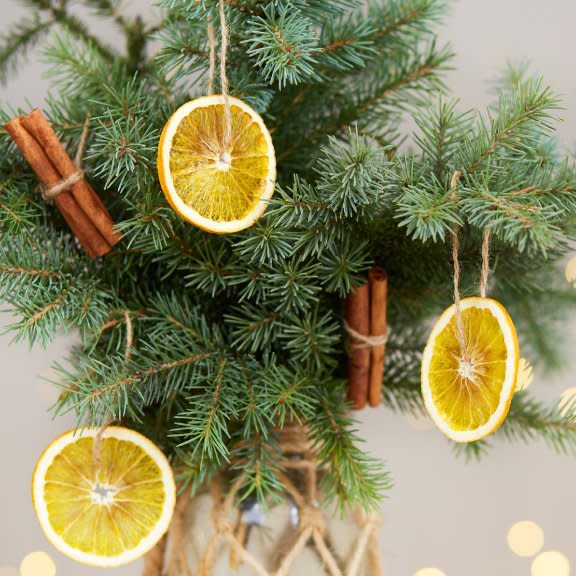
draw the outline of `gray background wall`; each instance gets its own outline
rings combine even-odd
[[[509,526],[520,520],[534,520],[542,526],[545,536],[544,549],[560,550],[576,568],[576,460],[555,455],[542,446],[496,446],[481,464],[467,464],[453,457],[449,444],[428,423],[394,416],[382,410],[362,413],[360,428],[369,449],[386,460],[394,476],[396,486],[383,506],[382,552],[388,576],[410,576],[425,567],[436,567],[448,576],[529,576],[531,559],[516,557],[505,544]],[[455,71],[448,75],[449,84],[462,99],[463,106],[484,106],[489,99],[487,82],[510,60],[528,59],[564,97],[566,109],[560,135],[570,148],[576,139],[576,78],[573,62],[576,51],[573,29],[576,13],[574,0],[456,0],[446,26],[441,31],[442,38],[451,42],[456,50]],[[49,547],[34,519],[29,492],[29,477],[39,453],[52,438],[73,424],[69,417],[52,421],[48,411],[58,392],[42,379],[50,376],[50,364],[63,356],[73,339],[71,335],[61,337],[46,350],[29,351],[25,344],[10,345],[10,335],[0,336],[0,359],[4,404],[0,419],[0,468],[2,472],[0,499],[0,576],[17,576],[21,560],[33,550],[44,550],[52,556],[59,576],[87,576],[100,572],[68,561]],[[48,83],[42,77],[43,69],[36,56],[7,87],[0,88],[0,99],[23,105],[26,99],[39,106]],[[537,396],[556,402],[565,388],[576,385],[576,360],[562,375],[553,377],[538,376],[532,390]],[[5,30],[25,12],[13,0],[1,0],[0,30]],[[140,573],[139,564],[108,571],[111,576],[134,576]],[[148,9],[149,1],[132,0],[131,10]],[[564,343],[569,351],[576,343],[576,336]],[[567,576],[567,572],[548,572],[545,576]],[[0,323],[9,324],[10,316],[2,315]]]

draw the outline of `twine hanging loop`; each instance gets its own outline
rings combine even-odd
[[[211,14],[208,14],[207,21],[208,21],[207,30],[209,49],[209,71],[207,91],[210,96],[214,93],[214,87],[216,64],[216,43],[215,30]]]
[[[460,284],[460,273],[459,250],[459,230],[457,227],[452,234],[452,247],[453,273],[453,286],[454,302],[456,310],[456,314],[457,334],[462,353],[464,359],[466,359],[466,341],[462,315],[461,298],[459,286]]]
[[[480,295],[482,298],[486,298],[488,285],[489,273],[490,246],[491,234],[489,230],[485,229],[483,234],[482,253],[482,264],[481,277],[479,289]]]
[[[229,94],[229,83],[227,73],[227,57],[229,37],[229,28],[226,20],[225,5],[224,0],[219,0],[219,14],[221,34],[220,47],[220,80],[221,90],[224,101],[224,129],[223,148],[222,152],[226,153],[231,143],[232,123],[232,118]],[[208,93],[212,94],[214,90],[214,84],[216,65],[216,37],[211,15],[209,14],[207,20],[208,20],[207,31],[209,46],[209,66]]]

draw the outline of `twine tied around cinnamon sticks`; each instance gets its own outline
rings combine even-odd
[[[54,202],[79,242],[91,258],[105,255],[120,241],[121,235],[114,227],[114,223],[106,207],[94,190],[86,180],[81,164],[88,132],[88,119],[84,126],[75,162],[71,160],[48,121],[40,110],[36,109],[26,116],[18,116],[6,123],[5,128],[44,187],[43,198]]]
[[[367,336],[355,330],[344,320],[344,326],[345,330],[351,337],[349,345],[351,349],[358,349],[369,348],[369,349],[386,345],[388,338],[388,333],[380,336]]]
[[[368,274],[368,283],[353,290],[349,295],[346,302],[346,319],[344,323],[344,327],[349,336],[348,351],[348,378],[349,382],[348,397],[355,409],[362,409],[368,404],[374,408],[381,403],[385,357],[385,349],[388,335],[387,318],[387,302],[388,280],[386,272],[381,267],[373,267]]]
[[[90,114],[88,113],[83,127],[74,162],[76,169],[72,174],[51,188],[47,189],[43,186],[42,196],[45,201],[52,201],[60,194],[85,178],[84,172],[82,168],[83,158],[88,135],[88,131],[90,122]]]

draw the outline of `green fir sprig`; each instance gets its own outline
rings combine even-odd
[[[373,506],[391,485],[387,472],[361,446],[345,396],[346,352],[342,302],[350,290],[364,282],[370,265],[382,265],[389,274],[389,326],[383,403],[387,409],[421,414],[420,358],[431,322],[452,299],[451,232],[460,227],[463,295],[477,292],[482,230],[492,231],[492,294],[508,307],[520,331],[522,351],[536,366],[558,367],[556,332],[576,293],[558,279],[557,264],[570,249],[576,223],[576,175],[573,161],[553,140],[560,101],[542,81],[513,70],[498,85],[496,101],[484,114],[463,110],[447,95],[441,74],[450,64],[451,48],[439,46],[434,30],[448,9],[445,0],[372,0],[367,7],[357,0],[226,0],[226,14],[230,29],[229,89],[261,113],[272,134],[278,162],[278,185],[265,216],[249,230],[229,236],[213,236],[184,223],[166,203],[156,176],[156,149],[161,130],[170,114],[188,98],[205,94],[209,62],[207,24],[209,15],[219,34],[218,0],[163,0],[161,22],[148,22],[125,11],[123,1],[85,0],[81,3],[125,36],[125,48],[117,52],[91,33],[66,0],[26,0],[30,15],[0,41],[0,80],[5,82],[37,44],[51,66],[54,91],[47,101],[47,115],[68,148],[74,151],[88,112],[91,116],[85,163],[87,175],[110,210],[124,239],[108,257],[90,263],[55,209],[41,200],[35,179],[4,131],[0,132],[0,298],[18,317],[11,327],[16,337],[47,345],[61,328],[79,330],[82,339],[58,367],[58,414],[74,412],[79,423],[100,424],[111,419],[136,427],[160,444],[172,460],[182,482],[197,490],[223,467],[245,479],[239,495],[265,499],[281,490],[282,457],[277,429],[290,422],[306,426],[325,470],[324,492],[344,505]],[[574,423],[523,394],[516,395],[508,421],[495,438],[529,442],[540,437],[558,452],[572,452],[576,442]],[[416,119],[416,131],[406,145],[400,122],[407,115]],[[468,453],[481,454],[487,444],[468,445]],[[157,54],[150,53],[153,39],[161,43]],[[2,121],[13,114],[6,106]]]

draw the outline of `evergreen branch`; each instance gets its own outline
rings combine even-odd
[[[270,501],[277,501],[282,492],[283,486],[278,476],[280,468],[278,461],[280,457],[279,451],[276,445],[263,435],[258,432],[234,446],[230,456],[233,461],[232,469],[242,475],[243,483],[239,491],[239,501],[244,502],[252,498],[255,502]]]
[[[403,70],[399,70],[396,74],[386,78],[384,82],[375,88],[374,93],[356,103],[354,110],[357,115],[373,107],[379,103],[388,99],[394,94],[398,94],[402,92],[407,88],[413,88],[421,84],[422,80],[429,80],[435,82],[437,73],[441,70],[444,65],[452,56],[451,52],[447,49],[437,52],[433,43],[424,58],[421,60],[416,59],[405,66]]]
[[[31,201],[28,193],[14,190],[14,193],[7,194],[5,200],[0,202],[0,231],[3,235],[10,236],[19,234],[23,235],[33,227],[39,219],[41,212],[41,208],[35,203]],[[0,194],[7,191],[0,186]]]
[[[331,135],[338,135],[356,123],[362,126],[368,124],[372,115],[383,108],[390,107],[404,107],[410,102],[409,93],[414,94],[421,90],[441,87],[437,74],[452,55],[448,50],[437,52],[433,44],[424,56],[404,57],[404,61],[392,70],[378,70],[375,77],[369,76],[366,80],[369,88],[359,95],[354,97],[350,105],[340,110],[337,116],[328,122],[324,122],[316,129],[311,132],[305,132],[278,155],[280,161],[285,160],[297,151]]]
[[[88,418],[88,423],[94,423],[94,418],[109,415],[121,420],[129,411],[134,414],[140,413],[145,405],[144,386],[150,379],[164,373],[199,364],[213,355],[209,353],[198,353],[143,369],[133,366],[127,365],[124,356],[103,362],[95,358],[82,358],[81,362],[71,361],[72,372],[59,366],[60,371],[64,377],[62,385],[63,391],[57,407],[57,413],[64,413],[74,409],[80,420]],[[121,403],[117,402],[119,398],[123,399]]]
[[[171,89],[175,86],[176,81],[186,82],[194,85],[199,79],[198,72],[207,70],[209,54],[206,33],[206,25],[198,23],[194,24],[187,21],[177,21],[168,23],[161,31],[159,35],[163,45],[154,60],[167,80]]]
[[[36,324],[43,320],[47,315],[62,304],[64,300],[68,297],[69,293],[67,290],[63,290],[51,301],[42,308],[43,309],[38,310],[26,319],[24,324],[23,329],[28,330],[33,330]]]
[[[39,342],[44,345],[53,339],[60,327],[79,327],[84,335],[100,324],[114,298],[109,289],[102,286],[98,279],[91,276],[89,268],[79,273],[75,270],[79,256],[75,249],[70,246],[68,239],[58,236],[53,230],[47,229],[41,234],[36,233],[35,242],[30,242],[30,237],[7,237],[0,255],[0,298],[11,306],[12,310],[21,316],[21,320],[10,326],[9,330],[16,330],[16,339],[26,338],[32,343]],[[30,245],[30,251],[25,255],[14,249],[22,240]]]
[[[407,234],[416,240],[429,241],[444,241],[450,234],[454,227],[462,225],[462,220],[454,201],[452,192],[434,187],[437,182],[431,181],[431,189],[427,190],[419,187],[411,186],[402,191],[402,195],[397,202],[396,216],[399,226],[405,227]]]
[[[558,407],[550,408],[532,398],[525,392],[519,392],[514,397],[509,414],[503,425],[494,436],[495,439],[504,439],[510,442],[518,442],[531,443],[536,440],[542,441],[549,447],[560,454],[572,455],[576,454],[576,424],[560,412]],[[488,445],[484,440],[471,445],[464,453],[469,457],[478,457],[486,452]]]
[[[270,341],[274,341],[279,329],[278,322],[281,317],[277,312],[273,312],[266,316],[262,317],[262,308],[246,305],[240,308],[232,309],[232,313],[225,315],[225,321],[232,328],[231,333],[232,345],[241,351],[249,351],[253,353],[257,352],[267,347]]]
[[[558,99],[548,87],[543,87],[541,80],[530,80],[522,84],[517,85],[512,93],[502,92],[500,96],[497,111],[488,121],[480,120],[479,137],[469,141],[466,157],[466,172],[469,176],[475,173],[499,150],[514,148],[518,150],[523,150],[529,147],[529,143],[540,137],[544,133],[549,133],[551,129],[550,114],[558,110]]]
[[[363,282],[370,264],[385,265],[390,277],[389,324],[383,404],[392,410],[420,414],[423,410],[420,382],[421,354],[430,320],[450,301],[452,273],[446,239],[455,225],[461,227],[462,293],[468,293],[477,282],[480,229],[491,227],[493,294],[510,309],[532,361],[551,365],[558,362],[557,323],[576,302],[576,292],[549,280],[560,275],[554,268],[576,235],[576,169],[551,139],[557,100],[543,85],[514,73],[502,87],[499,102],[482,119],[459,113],[453,100],[428,106],[445,89],[439,76],[451,54],[436,48],[433,27],[445,11],[445,0],[395,0],[371,2],[367,10],[356,0],[226,0],[230,36],[229,91],[252,105],[271,127],[279,162],[277,191],[265,216],[254,227],[233,236],[211,236],[184,223],[166,203],[158,184],[156,154],[160,130],[176,107],[201,89],[208,66],[207,13],[217,26],[218,1],[163,0],[165,19],[157,28],[163,48],[157,58],[146,60],[145,47],[153,28],[122,11],[118,0],[82,0],[127,37],[128,57],[110,51],[69,11],[67,1],[25,0],[31,15],[28,33],[16,30],[6,51],[8,68],[53,24],[64,30],[47,51],[58,93],[49,100],[50,118],[69,148],[78,136],[89,105],[92,117],[86,169],[125,237],[124,246],[94,262],[88,261],[57,211],[36,195],[37,179],[4,131],[0,128],[0,299],[19,315],[16,335],[45,343],[61,328],[79,327],[83,339],[60,378],[64,389],[56,411],[74,411],[81,422],[100,424],[110,415],[161,443],[186,483],[196,490],[222,468],[245,478],[240,497],[263,500],[279,492],[282,469],[277,428],[291,422],[309,428],[323,468],[324,492],[342,503],[372,506],[389,485],[388,477],[360,446],[338,376],[345,372],[346,358],[341,321],[342,298]],[[541,438],[558,451],[575,452],[574,422],[518,394],[500,436],[514,441]],[[402,113],[419,110],[415,152],[400,153]],[[458,192],[452,194],[450,183],[453,172],[462,172]],[[482,454],[485,443],[468,446],[469,454]],[[0,110],[2,122],[12,115]]]
[[[48,270],[38,269],[39,270],[15,267],[5,268],[0,267],[0,274],[38,277],[49,278],[56,278],[60,275],[57,272]]]
[[[37,16],[33,20],[27,19],[16,24],[12,27],[11,31],[0,38],[0,84],[5,85],[7,82],[10,74],[16,70],[19,64],[26,55],[48,32],[55,21],[48,19],[42,19]]]
[[[363,12],[354,17],[326,21],[322,28],[319,41],[319,47],[311,53],[317,58],[316,72],[320,78],[330,77],[333,82],[337,72],[345,72],[351,70],[360,70],[373,64],[375,55],[379,53],[378,46],[383,44],[390,52],[389,57],[394,60],[394,68],[398,67],[398,61],[402,55],[397,58],[392,49],[393,39],[396,35],[400,40],[399,51],[408,51],[416,36],[420,41],[422,36],[444,11],[445,6],[443,0],[412,0],[399,2],[388,2],[382,6],[371,4],[368,19]],[[289,117],[291,112],[313,94],[315,84],[309,83],[296,89],[288,102],[282,102],[282,107],[276,115],[275,127],[279,126],[284,118]]]
[[[348,410],[342,400],[341,391],[336,388],[331,390],[324,389],[321,393],[321,411],[309,424],[311,428],[311,437],[314,443],[314,449],[322,466],[326,466],[327,474],[322,478],[321,487],[327,498],[337,498],[342,509],[358,503],[364,510],[377,506],[383,496],[384,491],[392,487],[388,474],[384,471],[381,463],[368,455],[356,445],[361,441],[352,427],[352,420],[347,416]]]
[[[472,122],[472,115],[470,111],[459,113],[456,108],[458,100],[446,101],[440,98],[436,107],[428,109],[422,109],[416,115],[415,120],[419,130],[415,136],[415,141],[423,154],[433,166],[434,174],[437,180],[448,186],[448,182],[443,183],[448,174],[450,178],[457,168],[458,158],[462,145],[473,129]]]
[[[320,197],[326,202],[327,208],[342,218],[359,218],[366,217],[366,208],[373,209],[382,196],[383,180],[382,176],[388,168],[388,162],[382,150],[376,146],[368,139],[359,135],[357,130],[350,130],[347,139],[343,142],[331,137],[327,146],[323,147],[322,154],[315,168],[320,178],[318,189]]]
[[[50,74],[58,83],[62,93],[75,97],[81,97],[88,92],[96,99],[105,97],[108,93],[109,87],[119,84],[124,84],[127,80],[127,72],[125,63],[113,58],[112,64],[107,55],[102,53],[92,41],[81,36],[77,37],[69,33],[64,33],[56,36],[45,52],[46,61],[51,65]]]
[[[329,19],[322,28],[318,42],[320,46],[311,53],[317,60],[318,73],[326,77],[332,71],[343,71],[363,68],[377,53],[373,46],[370,36],[373,31],[370,22],[362,19],[357,22],[348,19],[343,21],[339,20],[334,22]]]
[[[55,21],[62,26],[74,36],[91,45],[98,51],[100,55],[109,61],[115,60],[115,51],[108,45],[104,43],[95,36],[89,32],[89,29],[80,19],[64,10],[53,9],[53,14]]]
[[[393,0],[382,5],[372,4],[370,8],[369,16],[385,24],[380,27],[376,27],[372,37],[380,41],[387,39],[391,36],[401,33],[409,35],[417,35],[429,31],[429,25],[436,22],[445,15],[446,3],[442,0],[417,0],[401,1]]]
[[[216,368],[216,372],[202,388],[198,390],[199,394],[188,397],[188,408],[178,414],[176,418],[176,425],[172,433],[175,439],[180,439],[180,447],[189,446],[193,452],[198,453],[201,459],[205,457],[212,461],[222,464],[229,462],[230,454],[230,449],[228,441],[230,437],[229,424],[232,419],[237,417],[238,407],[233,400],[233,396],[226,393],[242,376],[235,365],[230,365],[226,358],[220,358]]]
[[[515,245],[520,252],[537,247],[545,254],[547,250],[557,247],[562,240],[561,231],[556,223],[557,210],[552,206],[546,206],[526,198],[523,199],[503,193],[495,193],[487,190],[485,186],[479,185],[468,192],[468,196],[460,201],[460,205],[469,222],[481,228],[489,226],[493,233],[503,240]]]
[[[340,341],[340,326],[332,312],[328,311],[323,314],[316,308],[306,315],[288,315],[281,324],[281,331],[278,339],[284,343],[285,348],[290,352],[294,362],[305,366],[308,371],[313,374],[320,373],[324,370],[334,367],[336,361],[334,354],[337,345]]]
[[[250,23],[250,36],[244,41],[248,46],[247,55],[254,57],[256,66],[260,67],[263,75],[268,82],[277,84],[280,90],[288,84],[296,84],[313,77],[315,60],[313,53],[317,45],[317,41],[310,22],[302,13],[288,6],[277,9],[274,3],[264,8],[263,15],[253,18]]]
[[[131,25],[127,17],[120,10],[120,0],[81,0],[85,5],[95,10],[98,15],[111,17],[119,27],[127,35],[129,35],[131,31]]]

